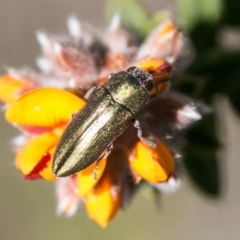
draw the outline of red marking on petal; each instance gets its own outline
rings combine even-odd
[[[16,125],[23,131],[31,134],[35,134],[39,135],[42,134],[46,132],[49,132],[54,129],[50,127],[41,127],[37,126],[23,125]]]
[[[45,153],[42,157],[38,163],[29,174],[25,175],[24,174],[24,179],[29,180],[33,180],[43,178],[40,176],[40,172],[47,167],[47,163],[51,160],[51,155],[49,153]]]
[[[29,175],[31,174],[28,175],[23,175],[24,180],[33,180],[42,179],[42,177],[37,173],[33,174]]]
[[[159,70],[162,72],[167,72],[167,73],[171,72],[172,68],[172,66],[166,62],[165,62],[159,67],[158,71]]]

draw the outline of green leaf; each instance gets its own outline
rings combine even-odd
[[[201,99],[203,99],[207,101],[211,101],[212,97],[216,94],[225,94],[231,98],[235,99],[237,99],[237,96],[240,96],[240,83],[239,79],[240,75],[240,70],[239,66],[240,60],[240,51],[230,52],[225,52],[217,50],[213,50],[208,52],[204,56],[197,58],[188,71],[193,75],[197,75],[199,79],[195,81],[205,82],[204,86],[200,95]]]
[[[182,93],[182,94],[186,94],[186,95],[196,99],[200,97],[201,95],[206,83],[206,79],[199,77],[196,75],[185,74],[181,76],[180,76],[176,82],[175,84],[178,91]]]
[[[109,0],[107,6],[106,10],[107,16],[110,20],[114,14],[119,13],[121,17],[124,24],[132,30],[141,38],[145,38],[158,23],[164,18],[164,14],[160,14],[160,13],[157,14],[152,17],[151,15],[143,5],[137,0]]]
[[[223,14],[223,5],[222,0],[203,0],[199,1],[191,0],[178,0],[177,3],[177,9],[178,21],[180,25],[189,35],[194,45],[198,55],[202,55],[206,51],[217,45],[217,34]]]
[[[219,196],[221,188],[220,183],[219,165],[217,155],[217,151],[219,147],[219,142],[216,134],[215,119],[214,115],[212,114],[207,116],[194,127],[188,131],[187,136],[188,143],[184,149],[184,165],[189,174],[190,177],[197,187],[201,189],[203,192],[215,197]]]
[[[225,21],[228,25],[229,24],[239,27],[240,21],[240,14],[239,16],[240,10],[240,1],[238,0],[222,0],[224,4],[224,13]]]
[[[203,0],[199,1],[191,0],[178,0],[177,2],[176,0],[177,6],[177,13],[180,24],[186,31],[190,32],[198,25],[204,22],[207,23],[211,24],[215,24],[219,22],[220,21],[223,14],[223,1],[221,0]],[[205,38],[204,34],[202,37]]]

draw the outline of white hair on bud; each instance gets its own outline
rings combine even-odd
[[[76,39],[80,39],[82,36],[82,27],[81,23],[77,17],[75,15],[71,15],[68,19],[67,21],[67,25],[69,32],[72,37]]]
[[[11,145],[15,147],[19,147],[23,146],[26,142],[28,138],[27,135],[23,134],[19,135],[15,137],[11,140]]]
[[[110,191],[112,196],[115,201],[117,200],[117,196],[119,191],[120,191],[120,187],[116,185],[115,185],[111,187]]]
[[[42,47],[42,48],[46,48],[50,45],[50,41],[48,37],[44,32],[38,31],[37,30],[36,35],[37,40]]]
[[[16,70],[18,69],[8,67],[7,70],[8,73],[11,77],[19,79],[22,79],[22,77],[19,70]]]
[[[69,81],[68,85],[69,87],[76,88],[77,87],[76,80],[73,78],[72,77]]]
[[[58,205],[56,210],[56,214],[59,215],[63,214],[64,213],[67,217],[71,217],[72,216],[77,212],[79,205],[80,204],[71,204],[71,206],[69,206],[70,204],[70,200],[66,198],[62,200],[61,201]]]
[[[170,177],[167,182],[165,182],[157,184],[153,184],[154,187],[160,191],[166,193],[171,193],[175,192],[180,188],[181,184],[181,183],[180,179],[177,179],[173,177]]]
[[[70,217],[75,214],[78,209],[79,205],[81,204],[81,200],[77,194],[74,183],[72,178],[68,177],[69,178],[61,178],[57,179],[56,184],[56,192],[58,204],[57,205],[56,214],[59,215],[64,213],[67,217]]]
[[[42,57],[38,57],[36,60],[36,64],[37,66],[42,72],[47,73],[51,72],[52,70],[52,66],[51,64],[46,58]]]
[[[62,48],[61,44],[57,43],[59,42],[54,42],[53,46],[54,52],[58,54],[62,52]]]
[[[201,114],[197,111],[196,106],[193,104],[187,104],[178,110],[176,114],[177,114],[177,127],[178,129],[182,129],[186,127],[190,124],[201,119],[202,118]]]
[[[110,31],[114,31],[120,27],[121,25],[121,19],[120,14],[116,13],[118,14],[114,14],[114,16],[112,18],[109,28]]]

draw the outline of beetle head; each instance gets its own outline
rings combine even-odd
[[[129,68],[128,67],[127,72],[128,72],[136,78],[149,92],[154,88],[153,81],[153,76],[148,72],[140,68],[134,66]]]
[[[146,59],[141,62],[138,63],[137,66],[146,71],[153,77],[152,83],[153,81],[153,87],[150,91],[150,95],[153,96],[154,96],[158,93],[162,92],[168,88],[170,84],[170,80],[172,76],[172,65],[167,62],[164,60],[160,59],[150,58],[151,59]]]

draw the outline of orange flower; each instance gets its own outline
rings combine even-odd
[[[9,106],[5,115],[7,120],[24,131],[30,133],[29,137],[23,145],[17,150],[16,161],[17,168],[23,173],[25,179],[29,179],[43,178],[49,180],[56,180],[51,171],[53,153],[64,129],[74,113],[78,111],[84,106],[85,102],[71,93],[55,88],[40,88],[32,91],[25,94]],[[122,150],[115,147],[108,160],[103,158],[98,164],[94,163],[76,175],[76,179],[72,183],[71,188],[75,189],[75,193],[81,198],[83,198],[90,216],[104,228],[107,223],[115,214],[121,205],[122,183],[122,179],[128,176],[123,174],[128,166],[127,161],[130,153]],[[139,142],[135,148],[135,155],[134,159],[130,159],[130,165],[136,175],[152,183],[159,183],[167,180],[174,170],[174,163],[173,156],[163,143],[159,143],[157,148],[154,149]],[[71,209],[71,200],[68,206],[61,210],[68,214],[68,209]],[[95,167],[98,166],[96,177],[94,175]],[[107,167],[105,168],[107,162]]]
[[[70,119],[73,113],[79,111],[84,106],[85,102],[71,93],[55,88],[39,88],[26,93],[16,101],[9,105],[6,111],[5,116],[7,120],[16,126],[25,131],[29,134],[29,136],[25,143],[17,150],[16,161],[17,168],[22,171],[25,178],[38,178],[55,179],[55,177],[51,171],[51,159],[62,132]]]
[[[175,165],[174,167],[173,155],[164,143],[161,141],[158,142],[156,149],[154,149],[139,140],[135,148],[135,152],[130,159],[130,165],[134,172],[141,178],[151,183],[156,183],[165,182],[174,171]]]
[[[124,207],[131,198],[140,181],[147,181],[150,187],[160,188],[161,184],[167,185],[169,178],[171,181],[178,178],[174,158],[177,152],[166,136],[169,131],[184,128],[201,117],[190,100],[168,91],[170,82],[160,83],[162,79],[169,79],[172,75],[171,67],[180,51],[183,41],[183,36],[171,22],[162,23],[139,47],[134,45],[134,36],[122,26],[120,18],[116,16],[111,25],[100,39],[89,27],[79,23],[75,17],[71,17],[68,23],[71,39],[48,37],[45,33],[37,32],[37,38],[42,48],[43,56],[36,61],[42,73],[38,74],[16,71],[0,78],[0,99],[7,104],[5,114],[6,120],[24,132],[24,138],[16,145],[16,166],[27,180],[38,179],[56,180],[56,188],[58,203],[57,214],[64,213],[69,216],[75,213],[79,205],[84,205],[90,217],[102,227],[106,227],[107,223],[112,219],[120,208]],[[148,141],[156,143],[156,147],[151,147],[137,138],[136,129],[131,125],[114,141],[112,153],[106,158],[98,160],[73,176],[57,179],[51,171],[53,155],[63,132],[74,113],[81,111],[85,104],[84,95],[92,86],[98,86],[104,84],[108,79],[110,74],[125,70],[132,66],[137,66],[151,73],[154,78],[155,88],[151,95],[163,92],[165,93],[157,96],[135,116],[140,122],[144,136]],[[171,58],[171,65],[167,60]]]

